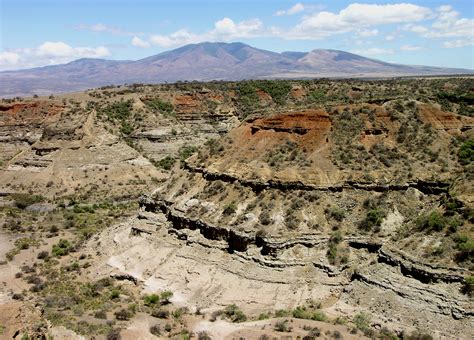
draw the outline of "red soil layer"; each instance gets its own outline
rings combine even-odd
[[[40,124],[47,122],[51,122],[59,118],[65,107],[56,103],[36,101],[36,102],[5,104],[0,104],[0,125],[9,126],[21,125]]]

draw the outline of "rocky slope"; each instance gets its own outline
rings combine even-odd
[[[86,335],[104,336],[93,325],[111,331],[108,323],[124,305],[136,314],[128,320],[117,319],[115,327],[126,338],[152,338],[151,328],[159,318],[143,301],[143,295],[172,290],[172,308],[187,308],[186,317],[169,316],[159,323],[164,336],[180,336],[184,330],[196,333],[206,331],[215,338],[254,337],[266,334],[308,335],[308,325],[342,333],[344,338],[358,337],[388,334],[402,338],[413,332],[429,334],[435,338],[469,338],[473,317],[472,302],[467,278],[472,276],[473,201],[472,180],[472,79],[448,79],[381,81],[296,81],[150,85],[106,88],[70,96],[2,102],[1,142],[3,162],[1,172],[2,203],[8,207],[17,192],[44,195],[67,218],[74,212],[81,225],[85,208],[106,198],[114,201],[137,200],[139,211],[80,239],[77,253],[57,256],[57,264],[37,264],[39,275],[48,280],[45,286],[27,296],[26,301],[35,301],[55,333],[60,324]],[[112,279],[120,297],[98,304],[78,295],[73,301],[67,300],[51,272],[58,269],[67,280],[95,286],[98,279]],[[222,311],[235,303],[249,320],[234,326],[226,322]],[[16,209],[1,212],[5,228],[12,226],[10,214],[28,214]],[[47,246],[71,235],[69,230],[59,230]],[[59,218],[55,215],[33,215],[42,223]],[[7,302],[16,288],[6,288],[2,292]],[[97,216],[116,216],[98,206]],[[104,310],[106,319],[94,317],[98,307]],[[294,330],[282,328],[286,320],[293,322]],[[66,300],[68,308],[50,303]],[[67,268],[78,262],[76,271]],[[47,237],[39,231],[35,237]],[[169,322],[170,330],[162,330]]]

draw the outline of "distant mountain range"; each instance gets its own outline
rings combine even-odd
[[[186,46],[135,61],[120,61],[97,59],[81,59],[65,64],[22,70],[0,72],[0,96],[7,97],[37,94],[44,95],[55,93],[78,91],[101,86],[128,83],[156,83],[182,81],[193,81],[258,79],[331,77],[338,78],[371,77],[375,78],[382,77],[464,74],[474,74],[474,70],[392,64],[342,51],[334,50],[316,49],[310,52],[289,52],[277,53],[260,49],[241,43],[205,43],[186,45]]]

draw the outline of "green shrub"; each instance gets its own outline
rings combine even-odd
[[[175,163],[175,159],[169,155],[163,158],[158,162],[158,166],[165,170],[171,170]]]
[[[36,203],[42,202],[44,201],[44,197],[40,195],[34,195],[23,193],[18,193],[11,195],[14,201],[15,206],[20,209],[24,209],[29,206]]]
[[[433,230],[437,231],[441,231],[444,227],[447,221],[445,217],[439,212],[435,210],[427,214],[423,215],[419,217],[416,221],[417,228],[420,230],[425,231],[429,231]]]
[[[70,251],[72,247],[71,243],[68,240],[64,239],[60,239],[58,243],[52,246],[52,255],[58,257],[60,257],[68,254]]]
[[[170,303],[170,299],[173,297],[173,293],[171,291],[167,290],[165,291],[164,291],[160,294],[161,304],[165,305]]]
[[[292,313],[293,317],[301,319],[315,320],[318,321],[325,321],[327,318],[324,312],[303,306],[298,306],[298,307],[294,309]]]
[[[284,105],[287,99],[288,95],[291,90],[291,85],[288,81],[282,80],[264,80],[256,82],[256,87],[257,87],[270,95],[275,103],[279,105]]]
[[[332,218],[339,222],[343,220],[345,216],[345,211],[337,207],[333,207],[327,210],[327,214]]]
[[[454,238],[458,252],[456,255],[456,259],[459,263],[468,259],[472,259],[474,255],[474,240],[472,240],[469,236],[461,234],[456,234]]]
[[[312,316],[311,319],[317,321],[326,321],[327,319],[327,317],[324,312],[320,311],[315,311]]]
[[[358,329],[360,330],[365,334],[371,331],[370,326],[371,319],[369,315],[365,313],[362,312],[355,315],[353,321],[357,328]]]
[[[228,203],[224,208],[223,213],[225,215],[231,215],[235,213],[237,209],[237,207],[235,203],[234,202],[230,202],[232,203]]]
[[[115,316],[117,320],[125,321],[130,319],[133,315],[133,314],[130,310],[124,309],[122,309],[114,313]]]
[[[281,309],[282,310],[278,310],[275,312],[275,316],[278,317],[285,317],[291,315],[291,312],[289,310]]]
[[[311,319],[312,315],[311,311],[307,310],[307,308],[303,306],[298,306],[293,310],[292,314],[294,318],[305,319]]]
[[[151,306],[156,304],[160,302],[160,296],[156,294],[152,294],[144,296],[143,301],[144,299],[144,304],[147,306]]]
[[[120,290],[114,289],[113,289],[110,294],[110,298],[113,299],[118,299],[120,296],[120,292],[121,294]]]
[[[166,102],[159,99],[153,99],[149,100],[145,100],[145,104],[152,109],[158,111],[164,115],[166,116],[171,115],[172,115],[174,109],[173,105],[169,102]]]
[[[466,294],[470,296],[472,296],[474,291],[474,275],[469,275],[471,276],[468,276],[464,279],[463,286],[462,290],[464,294]]]
[[[179,153],[180,160],[183,162],[198,150],[197,147],[193,146],[184,146],[180,148]]]
[[[474,161],[474,139],[470,139],[462,144],[459,149],[458,155],[459,159],[459,162],[463,165],[467,165]]]
[[[230,304],[232,305],[229,305],[224,309],[223,314],[226,318],[230,319],[232,322],[237,323],[243,322],[247,320],[247,319],[246,315],[234,304]]]
[[[224,149],[224,148],[217,140],[213,139],[209,139],[209,140],[205,142],[205,144],[209,149],[210,156],[211,155],[215,155],[225,150]]]
[[[133,103],[133,100],[128,100],[126,101],[121,101],[113,103],[110,104],[98,110],[98,114],[100,115],[105,114],[109,119],[114,120],[124,120],[130,117]]]
[[[127,136],[131,134],[132,133],[134,129],[132,125],[130,125],[130,123],[126,121],[122,121],[120,129],[120,131],[123,135],[127,135]]]
[[[372,230],[375,227],[379,227],[382,223],[385,216],[385,214],[382,210],[376,209],[371,209],[366,213],[366,217],[361,221],[360,226],[363,230],[367,230],[368,231]]]

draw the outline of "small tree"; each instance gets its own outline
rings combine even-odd
[[[173,297],[173,293],[171,291],[167,290],[163,292],[162,292],[160,296],[161,300],[161,304],[168,304],[170,303],[170,299]]]

